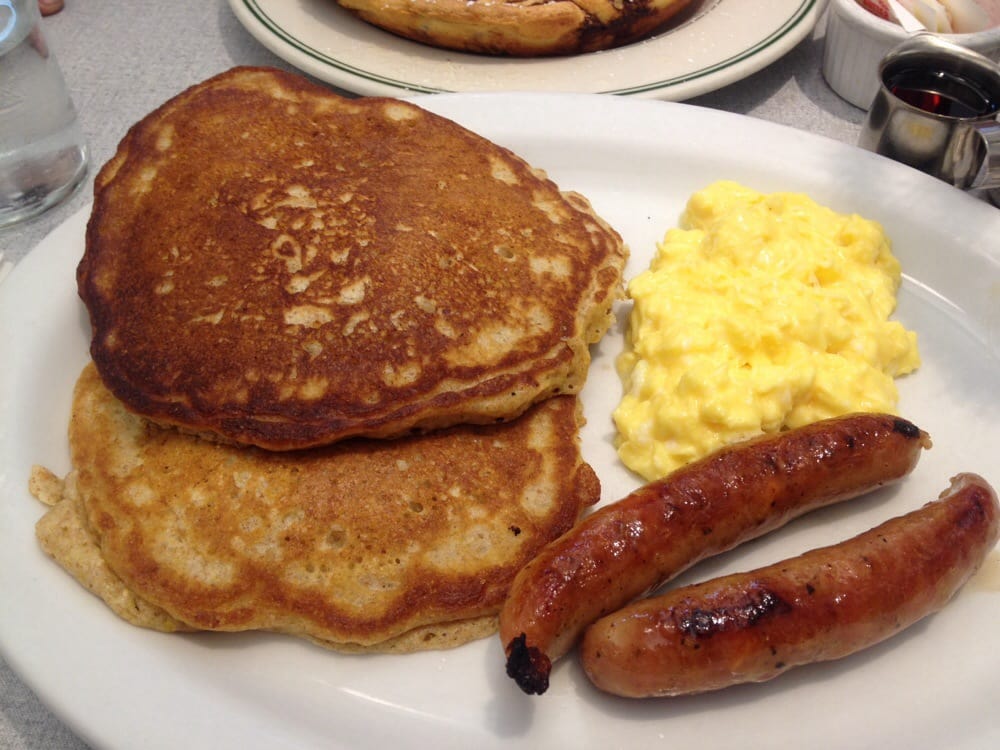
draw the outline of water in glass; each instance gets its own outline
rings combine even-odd
[[[61,71],[42,34],[37,0],[0,0],[0,227],[38,214],[68,196],[81,182],[86,172],[87,154],[74,107],[65,85]]]

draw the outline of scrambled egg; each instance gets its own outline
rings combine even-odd
[[[839,215],[798,193],[762,194],[732,182],[719,182],[691,196],[679,229],[668,230],[649,269],[629,282],[633,304],[625,350],[617,362],[625,393],[613,416],[618,430],[618,452],[625,465],[650,481],[731,442],[855,411],[895,412],[898,394],[893,378],[914,371],[920,363],[915,334],[889,318],[895,307],[901,269],[879,224],[856,215]]]

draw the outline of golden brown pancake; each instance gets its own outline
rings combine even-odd
[[[613,48],[641,40],[660,30],[691,4],[692,0],[336,0],[339,4],[369,23],[401,36],[436,47],[487,54],[526,57],[576,54]]]
[[[76,489],[75,474],[71,473],[64,482],[40,467],[33,467],[30,485],[32,494],[52,508],[36,523],[36,535],[43,550],[80,583],[101,599],[118,615],[132,624],[166,632],[190,631],[194,629],[133,593],[110,568],[102,557],[98,546],[84,519],[85,512]]]
[[[409,650],[452,646],[495,632],[495,617],[515,573],[548,541],[568,529],[599,494],[599,482],[578,451],[579,406],[576,397],[554,397],[532,408],[518,420],[491,426],[464,426],[391,441],[357,439],[306,451],[277,453],[215,442],[155,425],[130,413],[105,387],[92,364],[86,367],[76,386],[69,432],[73,468],[60,502],[39,522],[38,534],[47,552],[118,611],[143,610],[125,619],[157,629],[266,630],[289,633],[341,650]]]
[[[83,508],[75,484],[75,473],[71,473],[64,482],[41,467],[34,467],[32,475],[33,493],[45,503],[53,506],[36,524],[36,535],[43,550],[80,583],[106,603],[121,618],[134,625],[164,632],[193,632],[197,629],[171,616],[167,612],[137,595],[112,571],[103,558],[96,538],[86,524]],[[327,649],[350,653],[380,652],[393,653],[410,653],[421,650],[450,648],[495,634],[497,627],[496,614],[481,617],[417,627],[398,636],[370,645],[333,642],[305,636],[309,640]],[[41,478],[48,486],[43,488],[36,485]]]
[[[618,235],[593,212],[585,199],[560,189],[513,153],[412,104],[390,99],[345,99],[296,75],[268,69],[237,68],[186,90],[134,125],[96,178],[94,204],[78,273],[79,291],[89,311],[94,333],[91,352],[106,385],[132,410],[158,423],[279,451],[321,445],[352,436],[389,437],[462,423],[486,423],[515,417],[544,397],[578,392],[589,366],[589,348],[609,327],[627,253]]]

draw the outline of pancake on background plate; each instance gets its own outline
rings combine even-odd
[[[339,4],[369,23],[401,36],[436,47],[487,54],[526,57],[578,54],[608,49],[639,41],[661,30],[692,4],[692,0],[336,0]]]
[[[134,125],[99,174],[77,282],[93,326],[91,353],[104,382],[129,409],[157,422],[217,439],[275,450],[310,448],[353,436],[390,437],[454,425],[512,419],[541,399],[580,391],[590,362],[589,349],[609,328],[627,254],[621,239],[578,194],[566,193],[513,153],[447,120],[402,100],[342,97],[299,76],[271,69],[236,68],[185,90]]]
[[[219,443],[155,425],[130,413],[105,387],[91,363],[76,382],[69,434],[73,470],[63,483],[40,468],[33,475],[32,492],[53,505],[35,529],[43,550],[129,622],[161,630],[274,631],[300,636],[335,649],[409,651],[453,646],[496,632],[496,617],[514,574],[550,540],[567,530],[600,495],[598,478],[580,456],[578,438],[581,417],[577,397],[555,397],[533,407],[518,420],[489,426],[463,426],[391,441],[354,439],[323,448],[280,453]]]

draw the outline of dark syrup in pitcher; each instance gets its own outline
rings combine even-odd
[[[917,69],[906,69],[892,75],[887,81],[887,88],[902,101],[929,113],[956,118],[978,118],[997,112],[1000,108],[1000,100],[977,82],[968,78],[940,71]]]

